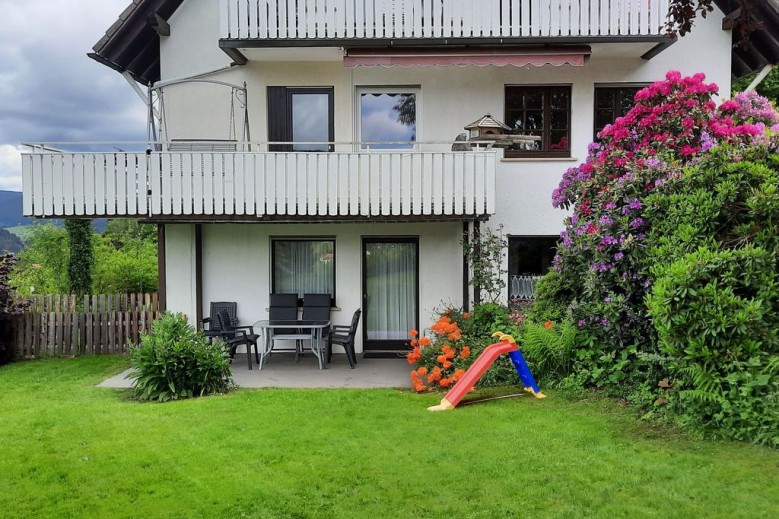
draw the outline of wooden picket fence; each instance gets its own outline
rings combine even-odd
[[[151,323],[160,315],[157,293],[141,294],[128,294],[89,295],[80,298],[75,295],[44,295],[25,298],[30,304],[24,314],[18,316],[15,329],[16,358],[30,358],[60,356],[120,354],[128,352],[128,343],[137,344],[141,333],[150,331]]]

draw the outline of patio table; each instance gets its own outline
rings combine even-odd
[[[272,331],[275,329],[295,329],[299,333],[283,333],[284,340],[301,340],[312,339],[312,351],[317,358],[320,369],[324,369],[325,345],[323,334],[324,329],[331,325],[329,320],[262,320],[255,322],[253,326],[262,330],[263,342],[260,352],[259,370],[261,370],[264,363],[265,357],[271,353],[273,343],[272,338]],[[311,333],[304,333],[304,330],[309,330]]]

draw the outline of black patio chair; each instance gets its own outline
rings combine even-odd
[[[282,294],[277,293],[270,294],[269,315],[269,320],[286,320],[295,321],[298,319],[297,294]],[[302,339],[306,339],[308,335],[299,333],[298,329],[292,328],[276,328],[269,331],[270,335],[271,351],[287,353],[295,353],[297,359],[299,353],[298,348],[298,340]],[[274,345],[276,341],[294,341],[294,349],[275,349]]]
[[[351,368],[353,369],[356,363],[356,356],[354,344],[357,328],[362,310],[358,309],[354,314],[350,326],[338,325],[332,326],[329,335],[326,347],[327,348],[326,357],[328,364],[331,360],[332,348],[333,344],[341,345],[345,350]]]
[[[330,294],[304,294],[303,302],[302,319],[305,320],[330,321],[331,317],[331,298]],[[330,331],[329,326],[321,330],[321,337],[326,341]],[[298,353],[302,354],[304,350],[303,338],[298,341]],[[315,338],[313,332],[308,340],[313,349],[313,343]]]
[[[211,302],[210,305],[209,317],[201,319],[201,326],[206,336],[211,337],[217,337],[221,335],[221,326],[218,317],[219,312],[223,310],[227,311],[232,326],[238,326],[237,313],[237,302]]]
[[[255,334],[252,326],[234,326],[227,310],[223,309],[217,313],[217,317],[220,327],[220,337],[228,345],[230,357],[234,358],[235,353],[238,346],[242,345],[246,346],[248,365],[248,369],[252,370],[251,347],[253,346],[257,363],[260,364],[258,344],[259,335]]]

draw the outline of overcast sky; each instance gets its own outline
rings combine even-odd
[[[93,46],[104,34],[131,0],[0,0],[0,122],[0,190],[21,191],[21,142],[83,141],[145,141],[146,111],[143,103],[119,73],[87,57]]]

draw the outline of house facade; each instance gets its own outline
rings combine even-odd
[[[501,228],[510,243],[504,267],[510,272],[502,300],[531,297],[534,278],[548,269],[565,214],[551,207],[550,197],[565,170],[584,160],[596,132],[630,107],[634,91],[675,69],[687,74],[702,72],[724,92],[730,90],[732,36],[719,9],[697,23],[691,35],[677,39],[664,34],[667,0],[482,0],[135,0],[96,46],[91,57],[125,74],[146,100],[149,112],[149,145],[136,152],[60,152],[41,146],[23,157],[25,215],[44,217],[132,217],[159,224],[161,290],[167,308],[200,320],[212,301],[236,301],[241,325],[266,318],[270,292],[332,293],[334,323],[346,325],[357,308],[363,309],[357,352],[378,353],[403,350],[409,328],[428,328],[435,308],[471,305],[475,299],[461,245],[465,233]],[[456,141],[464,127],[487,114],[507,125],[499,136]]]

